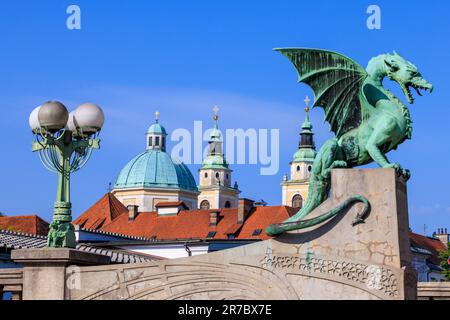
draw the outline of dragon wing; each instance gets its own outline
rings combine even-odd
[[[315,99],[314,107],[319,106],[325,109],[325,120],[329,122],[332,130],[338,138],[350,130],[359,126],[363,119],[367,118],[371,112],[366,108],[372,108],[361,102],[362,93],[362,85],[368,74],[359,64],[348,58],[340,54],[328,51],[315,49],[293,48],[286,49],[274,49],[284,55],[294,64],[299,76],[299,81],[308,84],[313,90],[315,95]]]

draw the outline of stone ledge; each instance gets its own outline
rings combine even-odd
[[[86,252],[73,249],[63,248],[43,248],[41,249],[25,249],[13,250],[11,253],[11,257],[14,262],[22,264],[26,266],[33,265],[40,265],[44,264],[69,265],[75,264],[76,265],[104,265],[110,263],[110,257],[94,253]]]

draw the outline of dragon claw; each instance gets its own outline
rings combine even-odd
[[[411,175],[410,170],[402,168],[400,164],[396,163],[392,164],[390,164],[385,167],[388,168],[392,168],[396,170],[397,175],[402,177],[406,180],[410,180],[409,179]]]

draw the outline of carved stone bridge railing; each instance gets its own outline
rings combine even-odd
[[[450,300],[450,282],[419,282],[417,287],[418,293],[418,300]]]
[[[417,276],[411,265],[406,183],[391,169],[340,169],[332,171],[332,185],[330,197],[310,214],[312,219],[334,208],[353,195],[358,194],[367,198],[371,205],[371,211],[365,223],[354,226],[353,221],[362,208],[357,204],[344,214],[310,228],[287,233],[272,239],[203,255],[138,264],[118,265],[109,265],[104,256],[96,256],[90,253],[64,249],[25,249],[12,251],[11,259],[24,266],[23,281],[23,299],[56,299],[79,300],[104,299],[243,299],[254,300],[277,299],[286,300],[290,299],[309,300],[319,299],[356,300],[404,300],[417,298]]]
[[[0,269],[0,300],[5,292],[12,292],[12,300],[22,300],[23,276],[23,270],[20,268],[15,268],[11,269]]]

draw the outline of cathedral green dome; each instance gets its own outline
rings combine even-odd
[[[164,151],[154,149],[150,149],[140,154],[127,163],[121,171],[115,183],[114,189],[133,188],[167,188],[180,189],[192,191],[198,191],[197,186],[194,178],[187,166],[177,159],[172,157]]]

